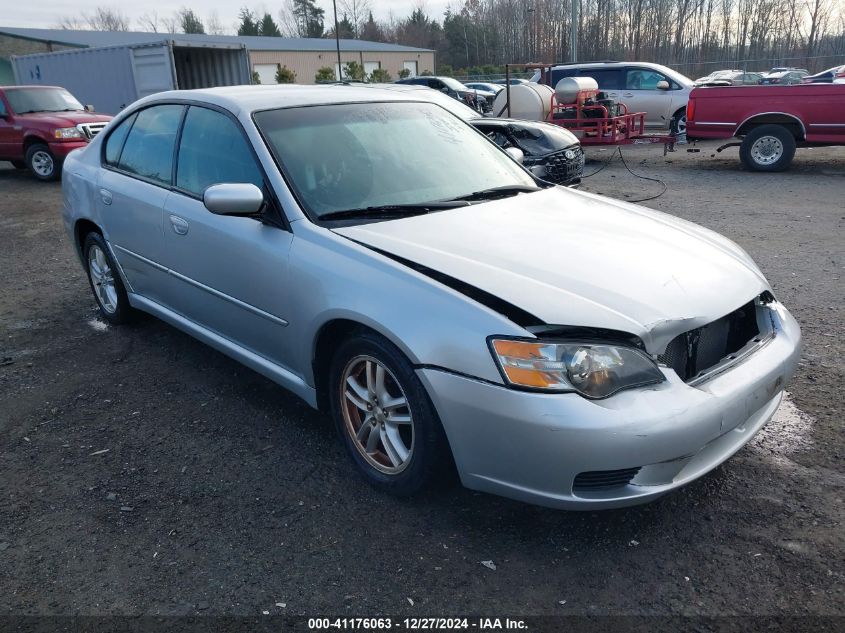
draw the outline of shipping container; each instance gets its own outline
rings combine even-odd
[[[251,80],[249,53],[243,44],[201,43],[172,39],[154,43],[95,48],[87,48],[11,57],[17,84],[53,85],[65,87],[83,104],[92,106],[99,112],[114,114],[138,99],[158,92],[175,89],[190,89],[249,84]]]

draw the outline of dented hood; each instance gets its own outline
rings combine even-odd
[[[337,233],[380,251],[406,259],[490,293],[526,311],[548,324],[615,329],[640,336],[651,353],[660,353],[675,335],[730,313],[768,288],[767,282],[749,256],[734,243],[712,231],[662,213],[598,196],[556,187],[544,191],[413,217],[335,229]]]

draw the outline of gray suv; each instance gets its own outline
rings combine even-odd
[[[686,133],[686,107],[694,82],[687,77],[665,66],[643,62],[590,62],[557,65],[552,68],[550,84],[553,88],[561,78],[574,76],[591,77],[597,81],[599,89],[607,93],[609,97],[627,105],[630,112],[646,112],[646,127],[670,128],[679,133]],[[539,82],[541,77],[539,70],[532,78],[532,82]]]

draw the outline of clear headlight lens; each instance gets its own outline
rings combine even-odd
[[[663,381],[664,377],[653,360],[640,350],[630,347],[588,342],[552,342],[499,339],[492,339],[492,346],[494,355],[506,379],[511,385],[555,392],[575,391],[589,398],[605,398],[621,390]]]
[[[78,129],[74,127],[67,128],[60,128],[54,130],[54,137],[57,139],[67,139],[84,138],[82,133]]]

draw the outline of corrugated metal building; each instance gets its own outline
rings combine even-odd
[[[0,27],[0,85],[13,83],[9,60],[11,56],[50,52],[75,48],[109,47],[155,43],[174,38],[197,46],[232,45],[246,46],[253,70],[257,72],[263,84],[274,83],[277,65],[282,64],[295,72],[297,83],[314,83],[317,70],[323,67],[333,68],[337,74],[337,59],[335,39],[233,36],[131,32],[85,31],[57,29],[41,29]],[[340,39],[342,62],[358,61],[369,74],[375,68],[384,68],[395,80],[404,67],[413,75],[435,71],[435,54],[433,50],[369,41]]]

